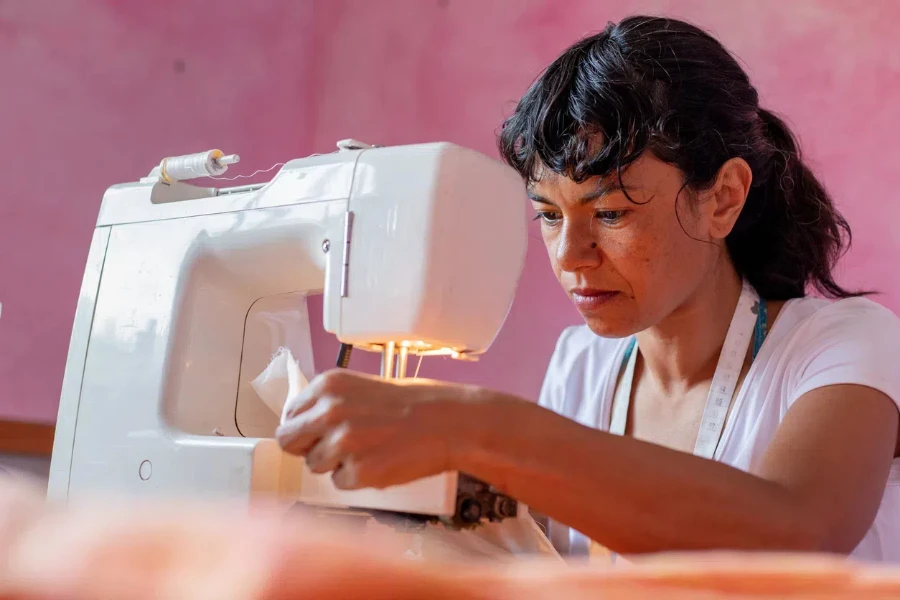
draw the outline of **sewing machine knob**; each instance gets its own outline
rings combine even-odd
[[[459,503],[459,518],[465,523],[476,523],[481,519],[482,513],[482,508],[480,502],[474,498],[466,498]]]
[[[495,517],[499,519],[511,518],[517,516],[518,505],[516,501],[506,496],[500,496],[495,499],[494,509]]]

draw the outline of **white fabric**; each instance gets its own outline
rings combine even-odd
[[[735,399],[735,403],[714,459],[745,471],[751,471],[762,457],[778,426],[793,402],[811,390],[834,384],[860,384],[879,390],[889,396],[900,406],[900,319],[884,307],[865,299],[850,299],[833,302],[821,299],[806,298],[789,301],[780,312]],[[590,427],[604,430],[609,422],[613,394],[629,339],[607,339],[596,336],[585,326],[567,328],[560,337],[550,362],[539,400],[541,405]],[[881,505],[872,527],[853,553],[854,558],[873,561],[900,562],[900,459],[895,459]],[[572,556],[587,555],[590,542],[585,536],[556,522],[550,524],[550,538],[561,553]]]
[[[407,556],[417,558],[449,558],[472,559],[513,560],[518,558],[540,556],[546,559],[562,560],[558,552],[524,506],[520,506],[518,517],[506,519],[500,522],[481,524],[473,529],[453,530],[441,524],[429,524],[421,535],[415,537],[415,543],[411,544]]]
[[[308,385],[308,381],[301,371],[298,362],[293,356],[289,349],[282,347],[277,351],[264,371],[250,383],[260,398],[274,413],[280,417],[280,423],[284,423],[286,414],[287,402],[301,391]]]

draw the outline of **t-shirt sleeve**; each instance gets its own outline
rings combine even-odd
[[[538,399],[538,405],[560,414],[565,414],[564,407],[566,396],[566,388],[568,373],[566,365],[569,352],[570,340],[576,330],[576,327],[569,327],[562,332],[556,343],[554,351],[551,356]]]
[[[854,299],[837,302],[819,311],[803,326],[805,330],[796,339],[797,345],[790,351],[801,358],[797,364],[788,400],[789,405],[810,391],[831,385],[852,384],[870,387],[888,395],[900,408],[900,318],[886,308],[865,299]]]

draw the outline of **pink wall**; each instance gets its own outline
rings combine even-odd
[[[631,12],[660,12],[686,17],[712,30],[744,60],[769,106],[787,115],[802,138],[810,159],[838,199],[855,232],[855,244],[842,269],[844,283],[878,287],[885,305],[900,311],[900,279],[895,275],[900,239],[893,231],[900,214],[895,188],[899,146],[900,50],[893,27],[900,16],[898,3],[831,0],[780,0],[736,3],[717,0],[648,1],[598,0],[402,0],[218,2],[182,0],[174,18],[155,4],[99,1],[8,0],[0,4],[0,172],[4,174],[0,206],[0,417],[54,421],[74,309],[92,227],[103,191],[109,184],[140,178],[164,155],[217,147],[242,154],[241,173],[315,151],[330,150],[336,140],[347,136],[384,144],[446,140],[494,154],[494,132],[500,120],[538,71],[573,40]],[[476,365],[426,360],[421,374],[473,381],[534,397],[555,338],[562,326],[579,321],[549,272],[540,242],[534,239],[518,299],[493,351]],[[320,335],[319,367],[332,362],[335,345]],[[353,366],[372,367],[371,357],[358,357]]]

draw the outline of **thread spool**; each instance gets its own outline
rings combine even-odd
[[[239,162],[240,158],[237,154],[226,155],[220,150],[216,149],[200,153],[164,158],[160,164],[159,173],[162,181],[170,183],[204,177],[216,177],[225,173],[229,165]]]

